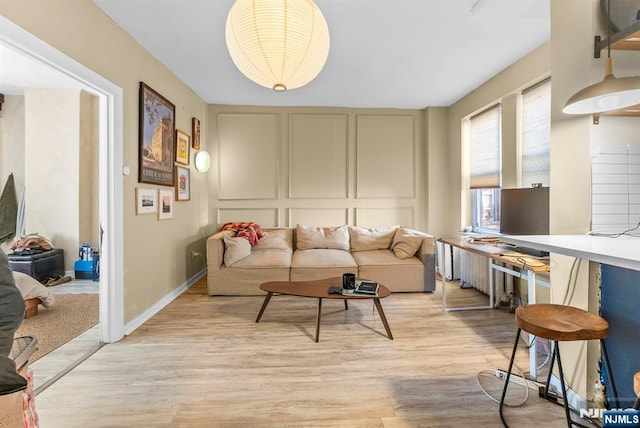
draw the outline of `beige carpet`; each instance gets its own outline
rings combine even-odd
[[[49,310],[39,306],[39,314],[24,320],[16,335],[34,334],[38,337],[37,349],[28,360],[33,362],[97,324],[99,320],[98,313],[98,294],[61,294],[55,296],[55,303]]]

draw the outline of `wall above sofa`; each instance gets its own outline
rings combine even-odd
[[[421,230],[426,229],[426,214],[425,153],[423,141],[423,110],[405,110],[330,108],[290,108],[210,105],[209,110],[209,135],[214,163],[209,175],[211,193],[209,201],[211,227],[233,221],[254,221],[265,227],[291,227],[297,224],[314,224],[328,226],[347,224],[374,227],[400,225]]]

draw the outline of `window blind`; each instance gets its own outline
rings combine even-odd
[[[550,180],[550,132],[551,102],[551,80],[547,80],[523,92],[522,115],[522,155],[521,178],[522,187],[530,187],[535,183],[542,183],[543,187],[549,186]]]
[[[471,167],[470,176],[470,189],[491,188],[496,188],[501,186],[501,109],[499,104],[475,116],[470,119],[470,163]]]

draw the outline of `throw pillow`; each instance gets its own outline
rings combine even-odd
[[[297,249],[335,249],[349,251],[349,238],[348,227],[345,225],[337,227],[310,227],[297,225],[296,232],[296,245]]]
[[[223,236],[225,247],[224,258],[224,262],[226,266],[231,266],[238,261],[250,255],[251,253],[251,245],[247,239],[234,237],[234,238],[229,237],[226,235]]]
[[[389,249],[391,245],[398,226],[394,226],[385,228],[379,228],[377,229],[349,226],[350,238],[350,246],[352,251],[363,251]]]
[[[391,248],[396,256],[401,259],[405,259],[414,256],[423,241],[423,237],[415,234],[403,228],[398,228],[394,236]]]

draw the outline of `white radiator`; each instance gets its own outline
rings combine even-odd
[[[486,257],[478,255],[465,251],[461,251],[459,256],[460,262],[460,285],[463,287],[472,287],[477,289],[488,295],[490,282],[489,259]],[[494,271],[495,291],[496,300],[499,301],[504,292],[508,294],[512,293],[513,287],[513,276]]]
[[[437,251],[438,255],[437,259],[438,267],[437,272],[447,280],[456,280],[460,278],[460,249],[449,245],[445,246],[442,242],[437,242]],[[442,267],[441,257],[442,251],[444,251],[443,247],[446,248],[445,261],[444,265]]]

